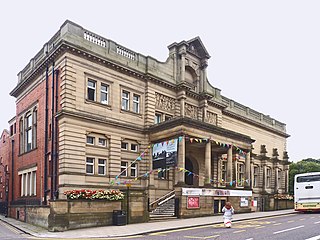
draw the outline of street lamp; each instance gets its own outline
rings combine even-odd
[[[9,174],[8,169],[8,165],[2,165],[4,164],[0,162],[0,166],[3,168],[4,176],[4,186],[3,186],[5,189],[5,194],[4,211],[5,217],[9,216],[8,215],[8,200],[9,184],[9,177],[8,179]]]

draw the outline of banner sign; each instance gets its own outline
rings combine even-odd
[[[178,144],[178,139],[173,139],[171,140],[162,142],[154,144],[153,146],[153,150],[152,154],[153,158],[153,169],[158,169],[160,168],[165,169],[169,167],[176,166],[177,164],[178,150],[177,152]]]
[[[187,209],[191,209],[200,208],[200,204],[199,197],[187,197]]]
[[[248,190],[235,190],[217,189],[210,189],[192,188],[182,188],[182,195],[191,196],[199,195],[206,196],[234,196],[247,197],[252,196],[252,191]]]

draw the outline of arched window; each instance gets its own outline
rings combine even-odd
[[[37,110],[36,106],[33,110],[33,114],[32,133],[33,133],[32,135],[33,139],[32,137],[32,148],[36,148],[37,144]]]
[[[23,119],[21,116],[19,123],[19,148],[20,154],[24,152],[24,128]]]

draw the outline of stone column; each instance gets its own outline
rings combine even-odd
[[[152,148],[151,146],[149,157],[149,171],[152,171],[153,169],[153,165],[152,152]],[[154,186],[154,182],[155,174],[150,174],[149,177],[149,187],[152,186],[150,187]]]
[[[246,182],[246,186],[250,187],[251,177],[250,170],[251,172],[251,162],[250,160],[251,156],[250,151],[248,151],[245,158],[245,174]]]
[[[178,97],[180,101],[180,116],[183,117],[185,116],[185,105],[186,93],[184,89],[183,92],[182,90],[179,94],[179,97]]]
[[[232,156],[233,158],[232,151],[232,146],[228,149],[227,156],[227,185],[229,184],[230,186],[230,182],[233,180],[232,175]]]
[[[175,180],[176,184],[180,185],[184,185],[185,181],[185,173],[184,171],[180,171],[180,168],[185,168],[185,139],[184,136],[180,142],[179,141],[178,158],[178,163],[177,165],[179,169],[176,172]]]
[[[205,153],[205,184],[210,184],[211,176],[211,144],[210,140],[207,144],[206,142]]]
[[[279,185],[278,178],[279,171],[278,167],[275,167],[274,171],[275,169],[275,185],[274,183],[275,188],[275,192],[277,193],[279,189]]]
[[[185,59],[186,53],[182,52],[184,53],[181,53],[181,62],[180,77],[181,77],[180,80],[181,82],[185,81],[185,65],[186,61]]]

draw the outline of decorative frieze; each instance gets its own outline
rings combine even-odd
[[[217,114],[216,114],[212,112],[207,111],[206,114],[205,118],[205,122],[215,125],[217,125]]]
[[[175,109],[175,99],[161,94],[160,93],[156,93],[156,107],[157,107],[164,110],[173,112]]]
[[[191,117],[189,118],[196,119],[197,121],[198,117],[198,107],[191,105],[187,103],[185,105],[185,116],[187,117]]]

